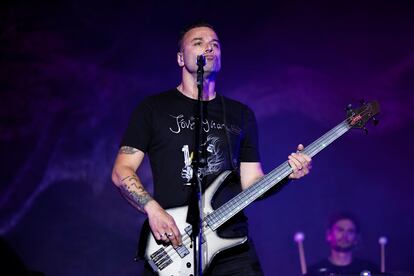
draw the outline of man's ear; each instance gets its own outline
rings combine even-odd
[[[182,52],[178,52],[177,55],[177,62],[180,67],[183,67],[184,65],[183,54]]]

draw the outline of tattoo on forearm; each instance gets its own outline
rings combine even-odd
[[[123,179],[121,181],[120,192],[121,190],[122,195],[124,195],[133,206],[144,212],[144,207],[149,201],[154,200],[138,181],[138,177],[134,174]]]
[[[122,146],[119,151],[119,153],[129,154],[133,154],[139,151],[138,150],[138,149],[128,146]]]

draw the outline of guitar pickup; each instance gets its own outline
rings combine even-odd
[[[180,245],[182,246],[179,246],[176,248],[175,249],[177,253],[178,253],[181,258],[184,258],[186,256],[190,253],[186,246],[184,245]]]

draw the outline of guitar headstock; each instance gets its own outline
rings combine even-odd
[[[363,129],[367,131],[365,127],[366,123],[370,120],[373,119],[374,125],[378,124],[378,122],[375,118],[374,116],[378,114],[380,111],[380,106],[378,102],[377,101],[374,101],[370,102],[362,102],[362,104],[359,108],[353,109],[352,109],[350,105],[347,108],[347,116],[346,123],[352,128],[359,128]]]

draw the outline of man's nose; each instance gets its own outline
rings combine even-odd
[[[206,52],[212,52],[213,51],[213,47],[211,43],[207,43],[207,45],[205,51]]]

